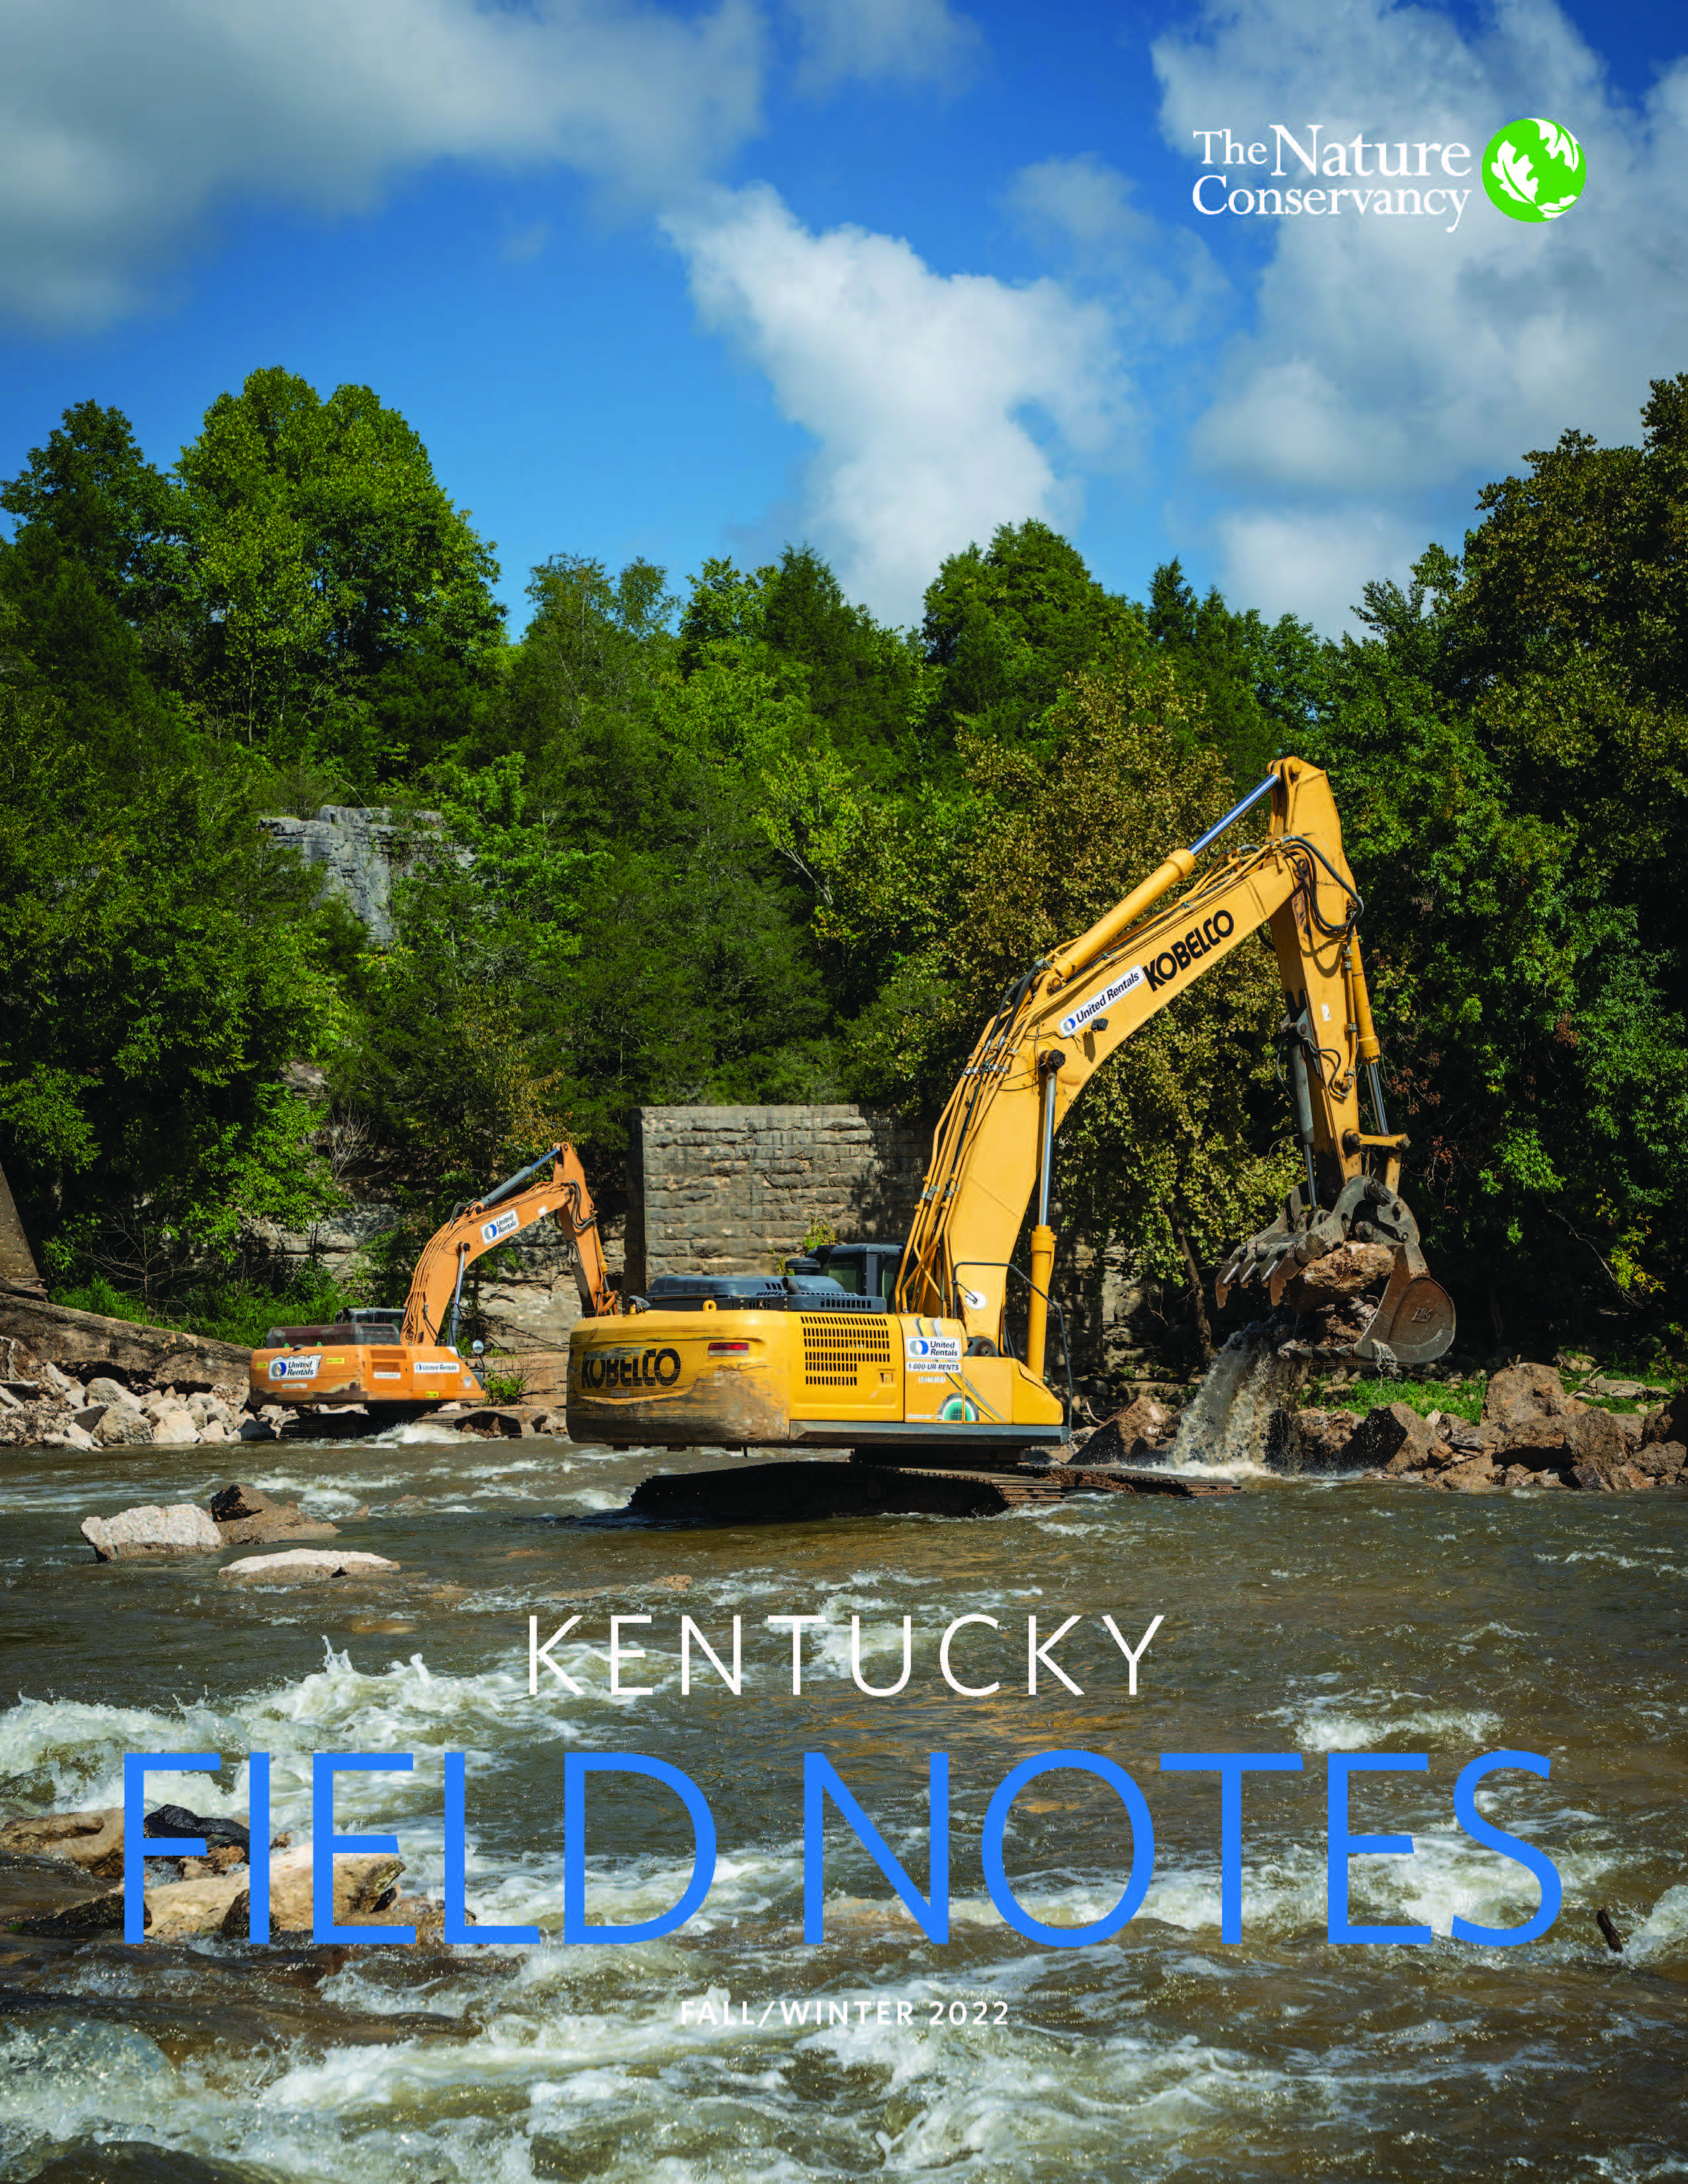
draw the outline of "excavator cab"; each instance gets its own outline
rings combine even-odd
[[[785,1261],[785,1273],[794,1276],[828,1278],[847,1294],[878,1299],[889,1304],[893,1296],[905,1247],[902,1242],[861,1241],[820,1246],[814,1252]]]

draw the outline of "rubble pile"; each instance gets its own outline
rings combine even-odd
[[[0,1445],[74,1448],[86,1451],[122,1446],[194,1446],[276,1440],[287,1413],[275,1405],[253,1410],[243,1386],[233,1380],[156,1384],[143,1373],[114,1365],[89,1366],[75,1374],[37,1357],[16,1340],[0,1340]]]

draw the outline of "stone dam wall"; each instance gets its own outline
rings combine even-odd
[[[913,1214],[929,1152],[930,1132],[897,1117],[847,1105],[795,1106],[648,1107],[637,1112],[630,1167],[626,1282],[634,1292],[660,1274],[773,1273],[813,1234],[838,1241],[901,1238]]]

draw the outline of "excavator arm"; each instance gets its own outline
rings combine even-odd
[[[460,1210],[432,1237],[417,1262],[405,1307],[402,1340],[409,1346],[443,1343],[454,1348],[464,1277],[470,1264],[548,1216],[554,1218],[574,1246],[575,1273],[584,1314],[606,1317],[620,1312],[620,1296],[609,1284],[595,1208],[575,1148],[560,1145],[480,1200]]]
[[[1048,1217],[1054,1134],[1091,1074],[1140,1028],[1262,926],[1270,930],[1286,1000],[1279,1040],[1306,1176],[1272,1226],[1240,1248],[1221,1273],[1219,1290],[1258,1283],[1275,1306],[1290,1280],[1313,1259],[1350,1240],[1385,1243],[1396,1254],[1385,1297],[1357,1350],[1420,1362],[1441,1354],[1453,1337],[1453,1306],[1425,1269],[1414,1220],[1397,1193],[1403,1138],[1388,1132],[1376,1067],[1379,1054],[1355,927],[1362,905],[1344,855],[1335,805],[1324,773],[1291,757],[1192,848],[1178,850],[1087,933],[1035,967],[1008,994],[976,1047],[938,1126],[932,1159],[899,1277],[897,1310],[960,1319],[979,1350],[1002,1346],[1009,1262],[1034,1189],[1039,1212],[1031,1239],[1026,1365],[1042,1374],[1055,1239]],[[1269,831],[1263,840],[1234,851],[1167,904],[1220,834],[1269,797]],[[1362,1128],[1357,1084],[1368,1072],[1375,1130]]]

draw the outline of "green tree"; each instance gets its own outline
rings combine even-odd
[[[912,1108],[948,1093],[991,1010],[1028,966],[1093,923],[1164,858],[1168,844],[1194,840],[1232,800],[1224,761],[1203,739],[1201,699],[1183,688],[1167,662],[1128,658],[1073,677],[1053,710],[1056,754],[1047,762],[981,738],[967,748],[977,803],[946,881],[928,888],[931,938],[904,958],[857,1028],[857,1061],[872,1088]],[[1184,1281],[1186,1269],[1175,1221],[1210,1265],[1256,1222],[1271,1197],[1294,1178],[1282,1100],[1273,1079],[1271,1037],[1281,1011],[1281,993],[1269,944],[1250,941],[1132,1039],[1088,1085],[1064,1128],[1059,1152],[1063,1195],[1090,1234],[1123,1240],[1150,1270]]]
[[[938,715],[945,724],[969,719],[981,733],[1010,743],[1032,739],[1068,677],[1085,667],[1106,647],[1114,655],[1141,638],[1141,617],[1095,582],[1075,548],[1039,520],[1000,527],[987,550],[974,544],[946,560],[926,595],[923,632],[928,661],[939,673]]]
[[[499,677],[502,632],[492,554],[435,480],[424,446],[413,429],[365,387],[343,386],[325,400],[298,376],[276,367],[249,374],[240,393],[219,396],[177,466],[189,499],[196,693],[209,716],[247,744],[288,759],[304,754],[338,761],[362,787],[404,772],[441,729],[431,693],[490,690]]]
[[[1268,626],[1256,610],[1233,611],[1215,587],[1199,601],[1176,559],[1154,571],[1145,618],[1150,638],[1178,664],[1184,684],[1203,694],[1206,735],[1224,755],[1234,786],[1242,790],[1260,782],[1274,758],[1299,750],[1323,688],[1323,649],[1309,626],[1287,615]]]
[[[1680,1314],[1685,1228],[1674,1181],[1688,1148],[1688,1062],[1680,931],[1671,881],[1683,824],[1688,733],[1674,664],[1688,627],[1681,593],[1683,387],[1678,381],[1654,387],[1644,448],[1601,450],[1579,433],[1530,458],[1530,474],[1485,488],[1462,564],[1435,547],[1417,565],[1412,586],[1368,585],[1362,613],[1372,635],[1334,651],[1312,754],[1331,771],[1355,871],[1369,900],[1365,930],[1398,1113],[1415,1139],[1415,1190],[1439,1262],[1473,1304],[1487,1301],[1497,1333],[1571,1323],[1591,1304],[1625,1314]]]
[[[19,533],[52,538],[62,553],[84,570],[106,602],[133,626],[149,625],[179,600],[187,571],[187,507],[179,484],[144,460],[124,413],[86,400],[69,408],[43,447],[31,449],[25,469],[0,490],[0,506],[19,520]]]
[[[329,1180],[306,1142],[311,1118],[281,1082],[283,1062],[331,1045],[341,1011],[314,910],[315,883],[258,830],[249,794],[188,766],[126,782],[81,735],[52,691],[11,678],[0,703],[0,1156],[53,1279],[62,1284],[101,1271],[157,1301],[212,1258],[234,1251],[244,1223],[266,1218],[300,1226],[335,1202]]]

